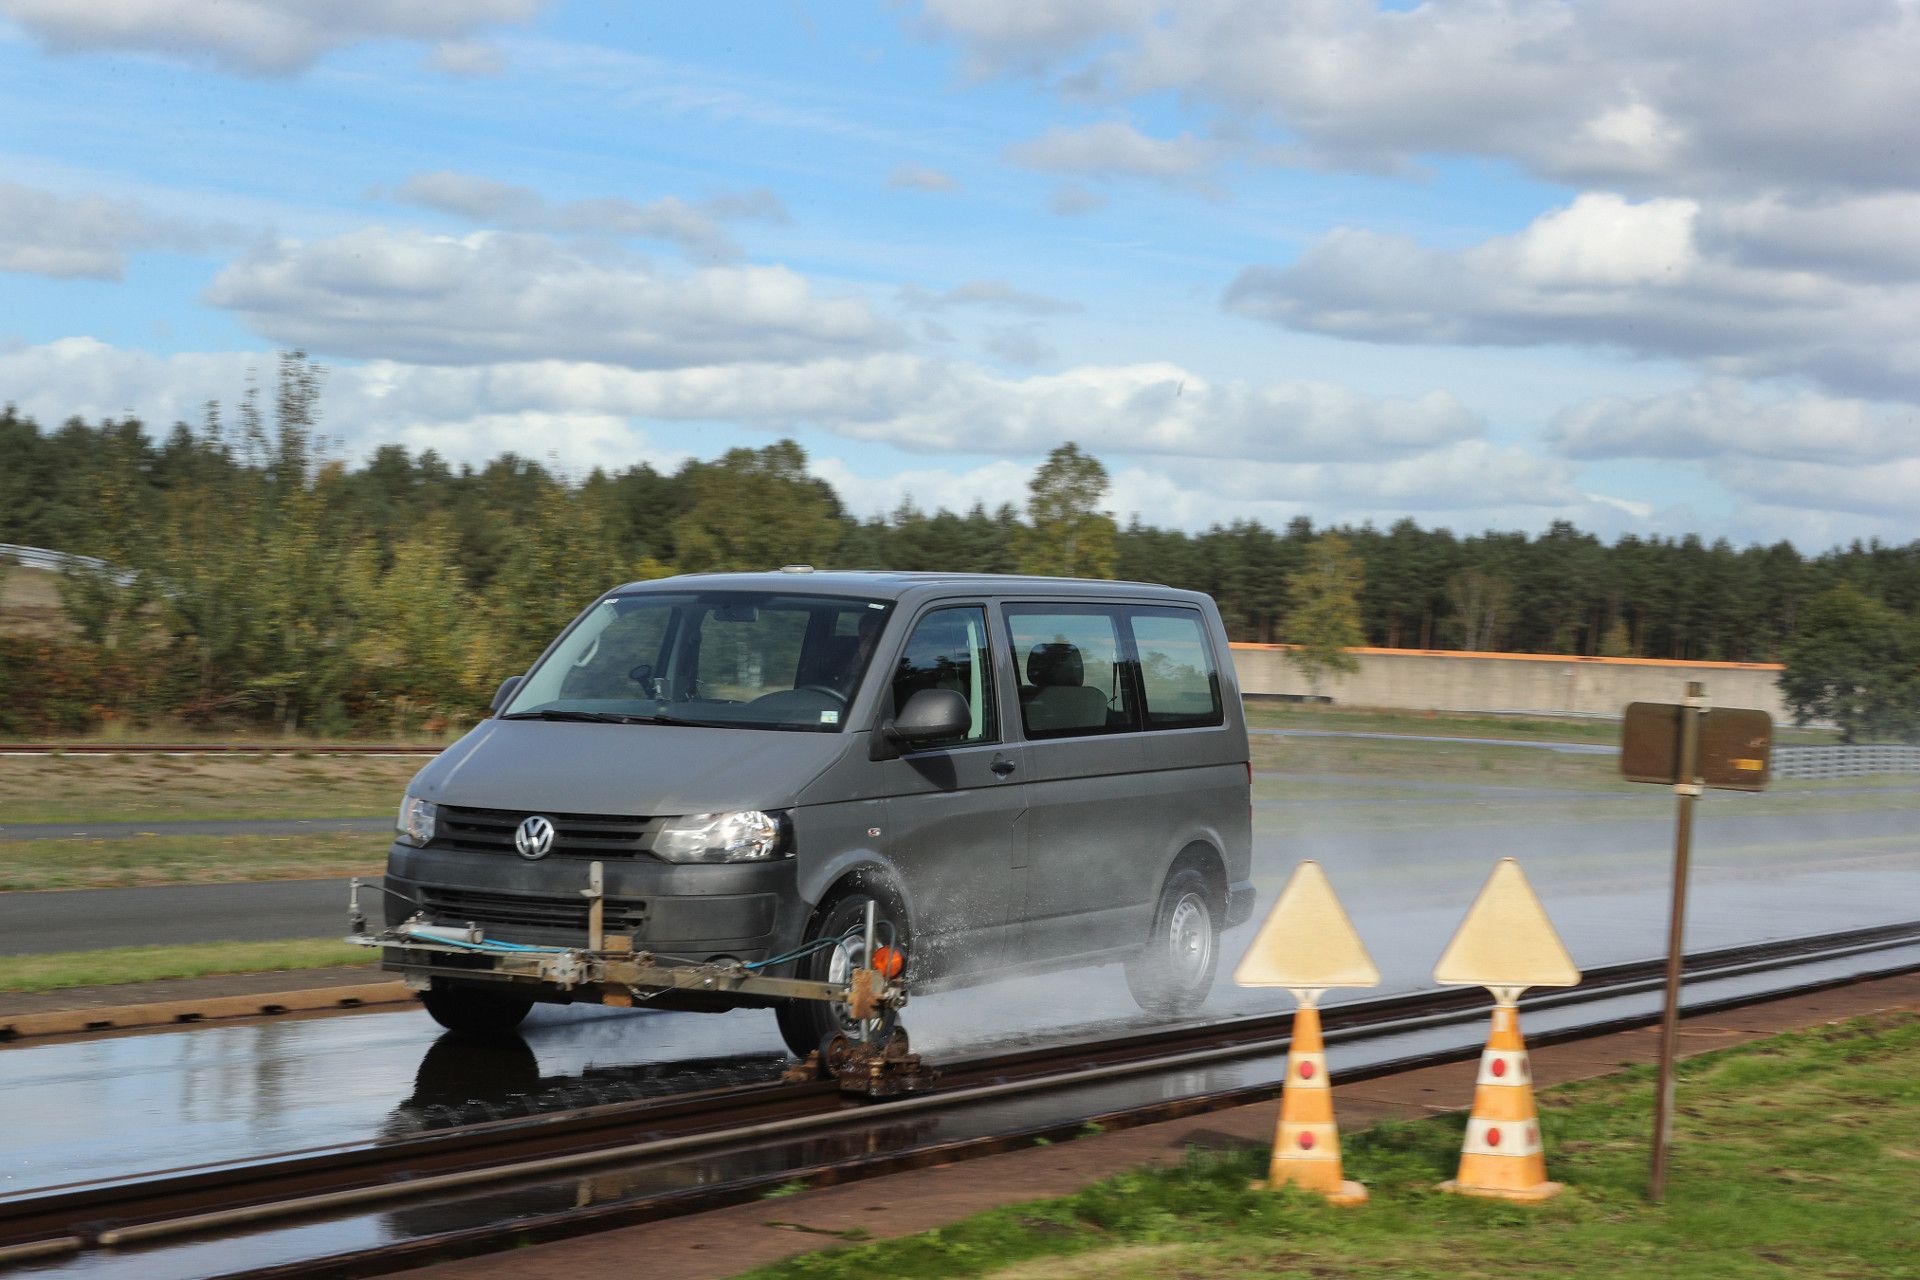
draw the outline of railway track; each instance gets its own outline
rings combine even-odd
[[[1288,1014],[1250,1017],[988,1056],[949,1064],[937,1091],[887,1102],[854,1102],[826,1083],[751,1085],[450,1129],[396,1140],[293,1152],[260,1160],[173,1169],[0,1199],[0,1264],[29,1263],[55,1274],[116,1275],[115,1260],[142,1277],[205,1272],[168,1270],[167,1250],[245,1237],[258,1264],[221,1273],[263,1277],[372,1275],[414,1264],[739,1202],[790,1180],[840,1181],[979,1155],[1076,1133],[1090,1121],[1119,1128],[1273,1097],[1292,1019]],[[1699,953],[1686,961],[1689,989],[1722,988],[1688,1006],[1690,1014],[1920,967],[1920,920]],[[1329,1045],[1382,1048],[1341,1073],[1349,1081],[1476,1055],[1487,1001],[1480,992],[1453,989],[1331,1005],[1323,1015]],[[1596,968],[1578,988],[1526,999],[1533,1043],[1552,1043],[1657,1022],[1657,1009],[1642,998],[1660,989],[1665,961],[1652,959]],[[582,1178],[628,1189],[603,1201],[572,1190],[557,1204],[534,1189]],[[482,1201],[474,1213],[427,1211],[428,1229],[395,1234],[390,1224],[414,1206],[441,1206]],[[354,1230],[314,1232],[313,1225],[371,1215],[390,1215],[372,1244]],[[309,1238],[291,1249],[272,1247],[276,1232]],[[1438,1033],[1448,1043],[1422,1047]]]

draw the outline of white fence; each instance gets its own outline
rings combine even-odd
[[[1771,773],[1774,778],[1803,778],[1807,779],[1855,777],[1877,774],[1920,772],[1920,745],[1835,745],[1831,746],[1794,746],[1776,747],[1772,752]]]
[[[111,569],[107,562],[93,557],[83,556],[42,548],[0,543],[0,558],[14,560],[24,567],[55,572],[65,572],[75,568],[103,571]],[[112,574],[116,585],[125,586],[134,581],[137,575],[129,570]]]

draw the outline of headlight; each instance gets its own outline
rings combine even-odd
[[[402,842],[418,847],[426,847],[434,837],[437,806],[408,794],[401,803],[396,822],[398,837]]]
[[[651,851],[660,858],[675,863],[717,863],[767,860],[791,855],[782,838],[781,817],[758,810],[726,813],[688,815],[668,820],[655,837]]]

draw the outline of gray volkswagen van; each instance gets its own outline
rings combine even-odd
[[[921,992],[1043,969],[1120,962],[1142,1008],[1173,1015],[1204,1001],[1215,975],[1220,931],[1252,913],[1249,745],[1224,630],[1214,603],[1203,594],[1138,583],[964,574],[817,571],[797,566],[773,573],[687,575],[617,587],[587,607],[524,674],[502,683],[489,717],[419,772],[403,800],[385,881],[386,920],[477,926],[504,944],[579,946],[588,926],[582,869],[603,864],[603,930],[665,960],[765,962],[840,937],[767,973],[837,982],[859,964],[868,901],[902,953],[911,990]],[[457,1031],[498,1032],[515,1026],[536,999],[570,1000],[570,992],[461,980],[438,970],[422,997],[434,1018]],[[844,1006],[773,1001],[788,1046],[803,1055],[833,1031]],[[749,1001],[674,991],[653,1004],[711,1010]]]

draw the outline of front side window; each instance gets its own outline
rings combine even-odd
[[[1022,673],[1021,700],[1024,729],[1028,738],[1062,737],[1129,731],[1138,726],[1114,609],[1103,606],[1005,605],[1016,668]]]
[[[990,648],[984,607],[967,606],[936,609],[919,620],[894,669],[892,694],[896,714],[914,694],[925,689],[948,689],[964,696],[972,713],[968,731],[956,738],[916,745],[915,749],[955,747],[995,741],[998,737]]]
[[[826,732],[839,732],[892,608],[886,601],[718,590],[714,592],[650,592],[605,598],[580,618],[523,683],[501,718],[673,723]]]
[[[1188,609],[1129,609],[1128,618],[1140,667],[1147,726],[1154,729],[1212,726],[1223,724],[1223,710],[1215,660],[1199,614]]]

